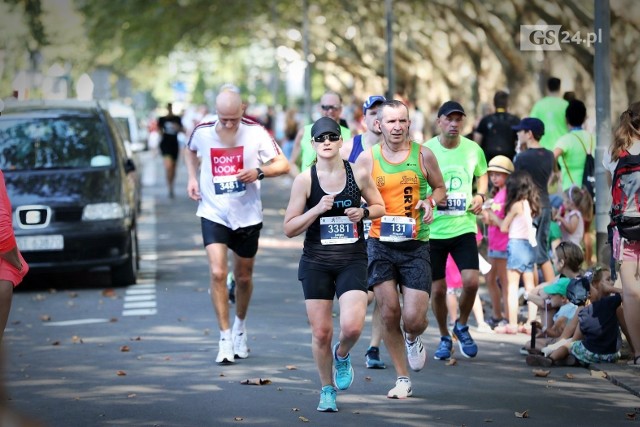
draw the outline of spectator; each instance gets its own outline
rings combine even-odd
[[[482,118],[474,133],[474,139],[483,149],[487,162],[490,162],[496,155],[503,155],[513,160],[515,153],[517,134],[512,128],[520,122],[520,118],[507,112],[508,108],[509,94],[503,91],[499,91],[495,93],[493,101],[495,109],[495,112]]]
[[[297,117],[297,111],[294,107],[287,110],[285,119],[284,140],[282,147],[283,152],[289,161],[290,160],[296,136],[298,132],[299,128],[299,123]]]
[[[567,106],[565,115],[567,124],[570,126],[570,132],[559,138],[553,150],[554,156],[561,169],[562,175],[562,188],[565,192],[572,186],[582,187],[583,177],[587,154],[593,154],[595,147],[595,140],[593,135],[583,128],[586,118],[586,108],[583,102],[579,100],[571,100]],[[588,215],[583,217],[584,227],[584,242],[585,258],[587,265],[591,265],[593,253],[593,239],[591,227],[592,222],[593,212]]]
[[[624,316],[634,352],[634,357],[630,364],[640,368],[640,240],[632,240],[620,237],[619,229],[613,228],[612,249],[613,258],[619,265],[625,309]],[[610,174],[609,178],[613,176],[619,163],[628,163],[629,159],[637,160],[640,155],[640,102],[634,102],[621,115],[615,130],[610,149],[605,154],[603,164]],[[637,214],[640,210],[637,204],[638,192],[635,197],[631,197],[625,206],[615,206],[616,210],[627,211],[632,214]]]
[[[549,150],[553,150],[558,139],[563,135],[567,133],[567,127],[565,119],[565,114],[568,102],[560,96],[561,80],[555,77],[550,77],[547,81],[547,95],[535,103],[531,111],[530,116],[541,120],[544,124],[545,133],[539,141],[541,146]]]
[[[555,164],[553,153],[539,144],[540,139],[546,132],[545,126],[540,119],[527,117],[521,120],[520,124],[514,127],[517,132],[518,138],[527,148],[515,157],[514,166],[516,171],[523,170],[528,172],[538,190],[540,206],[539,213],[534,220],[536,227],[536,255],[535,262],[538,268],[542,270],[543,282],[550,282],[554,276],[553,268],[549,256],[549,234],[551,218],[551,204],[549,196],[548,187],[553,175]],[[537,271],[533,278],[538,284],[538,276]]]
[[[593,215],[593,202],[587,190],[573,185],[563,192],[563,204],[558,213],[555,219],[560,227],[562,235],[562,240],[569,241],[579,246],[583,245],[585,232],[585,223],[590,223]]]

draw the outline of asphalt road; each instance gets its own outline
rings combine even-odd
[[[581,426],[627,426],[634,423],[640,402],[632,386],[627,390],[604,378],[601,371],[581,368],[551,368],[547,377],[537,377],[517,351],[528,337],[473,333],[480,347],[476,359],[466,359],[455,353],[456,363],[449,365],[431,358],[439,339],[430,310],[430,326],[422,338],[429,354],[426,368],[412,375],[414,397],[404,400],[386,399],[386,392],[396,383],[394,370],[365,370],[364,355],[369,341],[370,323],[352,353],[356,378],[350,389],[338,394],[339,413],[317,413],[320,386],[310,347],[311,339],[301,289],[296,275],[302,239],[287,239],[282,232],[282,218],[289,194],[289,178],[266,179],[263,186],[265,222],[255,269],[255,289],[247,323],[251,357],[228,367],[215,364],[218,334],[208,293],[208,270],[194,203],[186,197],[185,166],[180,167],[175,200],[167,198],[159,159],[151,158],[147,163],[140,235],[143,255],[142,270],[137,286],[109,289],[107,271],[69,276],[33,276],[15,296],[5,340],[6,384],[13,407],[53,427],[118,426],[178,426],[191,427],[237,425],[288,426],[310,424],[321,426]],[[244,385],[242,381],[263,379],[264,385]],[[387,351],[383,348],[380,356],[388,362]]]

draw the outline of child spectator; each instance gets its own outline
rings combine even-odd
[[[531,291],[534,287],[533,269],[535,258],[534,248],[537,244],[536,239],[536,232],[533,226],[532,217],[538,213],[539,207],[539,197],[537,188],[534,184],[528,172],[521,170],[515,172],[509,176],[506,182],[507,192],[507,198],[505,206],[506,215],[504,219],[500,219],[494,212],[488,211],[492,222],[500,225],[500,229],[503,233],[508,231],[509,239],[507,249],[507,278],[508,282],[507,299],[508,325],[494,327],[494,331],[499,333],[514,334],[518,333],[518,291],[520,280],[523,280],[526,291]],[[528,324],[536,318],[538,308],[532,303],[528,303]]]
[[[505,204],[507,196],[506,181],[509,176],[514,170],[514,165],[508,157],[499,155],[492,158],[488,165],[489,178],[492,185],[492,191],[491,196],[485,205],[482,215],[483,222],[488,225],[487,237],[488,241],[488,255],[491,268],[486,277],[486,282],[492,305],[492,315],[487,321],[492,329],[499,325],[504,326],[507,322],[503,315],[508,312],[507,303],[507,246],[509,238],[507,233],[501,231],[499,224],[492,220],[488,210],[501,219],[505,219]]]
[[[573,334],[553,345],[542,349],[544,354],[527,356],[527,364],[531,366],[573,365],[577,363],[586,366],[592,363],[615,362],[620,358],[621,339],[620,330],[624,318],[622,306],[622,290],[612,286],[610,272],[607,268],[596,267],[593,273],[587,305],[578,309],[577,315],[572,323],[574,325]],[[566,330],[571,331],[571,325]],[[568,335],[563,333],[563,337]]]
[[[590,223],[593,217],[593,201],[589,193],[584,189],[574,186],[572,186],[563,192],[563,204],[555,218],[561,229],[563,241],[570,241],[580,246],[583,245],[585,233],[585,223]],[[587,259],[587,265],[591,262]]]

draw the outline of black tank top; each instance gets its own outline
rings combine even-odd
[[[357,223],[358,241],[352,244],[322,245],[320,237],[320,217],[345,216],[344,210],[350,207],[360,207],[361,199],[361,193],[358,187],[351,167],[348,161],[343,160],[346,172],[346,184],[340,193],[336,195],[332,208],[317,218],[306,231],[303,253],[303,257],[308,261],[325,263],[330,262],[341,262],[367,258],[362,220]],[[328,194],[321,188],[317,174],[315,163],[310,169],[311,177],[311,191],[304,210],[309,210],[318,204],[322,197]]]

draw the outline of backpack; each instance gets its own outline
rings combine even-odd
[[[587,271],[583,276],[579,276],[574,278],[570,280],[569,284],[567,285],[566,294],[567,299],[572,303],[578,306],[583,306],[586,302],[590,295],[590,286],[592,281],[593,275],[593,271]]]
[[[582,187],[588,191],[591,197],[594,202],[593,205],[595,210],[595,160],[592,153],[588,151],[586,146],[583,141],[579,138],[577,134],[571,133],[578,139],[582,146],[586,154],[585,164],[583,171],[582,184],[581,182]],[[572,184],[576,184],[575,183],[570,173],[563,158],[565,169],[572,183]],[[592,136],[590,141],[593,142]],[[590,147],[591,149],[593,144],[591,144]]]
[[[624,151],[621,155],[614,171],[612,182],[612,201],[610,215],[613,224],[617,229],[621,237],[631,241],[640,241],[640,155],[631,155],[628,151]]]

